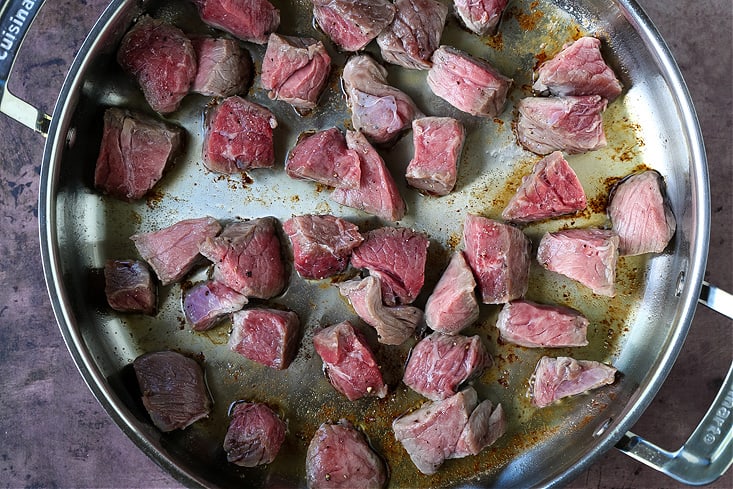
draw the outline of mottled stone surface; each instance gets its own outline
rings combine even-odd
[[[37,191],[44,139],[0,114],[0,283],[4,288],[0,298],[0,487],[175,487],[179,484],[138,450],[114,424],[89,391],[77,371],[59,333],[47,297],[38,250]],[[733,221],[730,189],[733,178],[733,70],[731,62],[733,39],[733,11],[730,0],[703,0],[699,2],[640,0],[673,51],[689,86],[700,119],[708,152],[712,197],[712,226],[707,281],[733,292]],[[732,322],[699,307],[688,341],[666,383],[633,430],[668,449],[677,449],[706,410],[721,383],[733,355]],[[32,39],[23,46],[10,86],[17,94],[50,113],[73,55],[106,3],[102,0],[48,0],[31,32]],[[612,449],[571,483],[569,487],[620,488],[677,488],[681,485]],[[709,487],[733,488],[733,470]]]

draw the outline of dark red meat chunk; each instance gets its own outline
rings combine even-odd
[[[358,153],[353,149],[347,147],[346,138],[338,128],[331,128],[310,134],[302,135],[295,147],[290,151],[285,164],[286,173],[292,178],[312,180],[333,187],[355,189],[359,187],[361,176],[361,161]]]
[[[357,51],[362,49],[386,27],[392,22],[395,14],[395,7],[389,0],[313,0],[313,16],[318,25],[331,39],[339,47],[345,51]]]
[[[481,36],[492,35],[496,32],[498,26],[501,19],[502,14],[508,3],[508,0],[453,0],[456,13],[459,18],[468,29]]]
[[[267,0],[193,0],[198,8],[201,19],[207,24],[225,31],[240,39],[259,44],[266,44],[269,34],[278,28],[280,21],[279,11]]]
[[[227,97],[237,94],[245,93],[252,78],[253,66],[249,52],[240,45],[237,41],[226,38],[198,37],[191,40],[197,56],[197,73],[191,88],[192,92],[208,96]]]
[[[566,307],[541,304],[523,300],[517,300],[505,304],[498,316],[496,327],[500,332],[502,340],[522,346],[531,348],[548,347],[569,347],[584,346],[588,345],[587,332],[589,322],[582,314],[575,310]]]
[[[264,404],[252,402],[239,402],[232,408],[230,423],[223,444],[229,462],[245,467],[252,467],[271,463],[276,457],[285,439],[286,425],[271,408]]]
[[[456,251],[449,264],[436,285],[432,293],[428,298],[425,307],[425,322],[433,330],[448,334],[455,334],[479,319],[479,305],[475,294],[476,282],[472,272],[461,251]]]
[[[151,274],[145,263],[135,260],[107,260],[104,267],[105,285],[105,292],[108,303],[112,309],[121,312],[137,312],[149,315],[154,315],[157,307],[157,291]]]
[[[239,353],[248,359],[269,367],[280,370],[287,368],[295,357],[300,339],[300,322],[296,312],[263,308],[250,308],[232,314],[232,330],[229,340],[229,346],[231,350]]]
[[[455,119],[448,117],[425,117],[412,121],[414,156],[407,166],[405,176],[409,185],[427,194],[443,196],[451,192],[455,185],[457,178],[457,168],[465,139],[465,130],[462,124]]]
[[[615,380],[616,368],[594,361],[578,360],[568,357],[561,357],[553,358],[545,356],[540,359],[537,365],[533,376],[532,391],[532,403],[539,407],[545,407],[562,398],[586,392],[599,387],[612,384]]]
[[[243,308],[248,302],[246,297],[216,281],[207,281],[196,284],[183,293],[183,309],[187,321],[195,331],[203,331],[213,328],[229,314]]]

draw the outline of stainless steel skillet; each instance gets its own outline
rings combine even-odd
[[[700,272],[701,268],[701,262],[705,261],[699,254],[700,247],[706,247],[705,237],[707,230],[707,226],[703,226],[700,230],[700,223],[705,224],[705,210],[707,199],[706,182],[704,185],[700,182],[706,179],[703,164],[701,171],[697,166],[700,161],[701,151],[700,147],[695,148],[696,144],[699,144],[699,137],[697,136],[695,126],[691,129],[683,124],[685,119],[680,119],[680,114],[690,116],[689,103],[674,102],[678,105],[672,104],[668,104],[669,99],[662,97],[661,101],[647,101],[637,92],[643,101],[647,102],[647,106],[652,108],[660,114],[659,120],[652,118],[654,125],[652,126],[641,124],[643,130],[645,130],[643,140],[646,144],[646,147],[653,145],[657,138],[662,138],[662,134],[656,135],[652,133],[655,131],[667,131],[677,137],[682,134],[687,141],[677,141],[669,144],[674,147],[667,149],[669,154],[678,155],[678,154],[685,155],[683,164],[681,164],[682,168],[671,168],[659,167],[664,163],[646,163],[650,166],[660,168],[667,178],[671,195],[676,196],[674,199],[676,212],[678,212],[678,218],[682,215],[686,216],[686,221],[682,237],[678,234],[677,240],[672,248],[673,255],[661,257],[666,263],[659,265],[660,260],[652,260],[652,264],[644,263],[642,265],[645,271],[641,274],[644,279],[642,286],[637,286],[629,285],[624,288],[629,291],[629,295],[635,295],[631,293],[636,292],[633,303],[635,310],[639,309],[642,312],[635,312],[628,321],[625,319],[624,324],[630,327],[628,334],[620,335],[615,344],[620,352],[614,352],[615,347],[608,351],[601,349],[595,354],[611,358],[618,365],[619,360],[624,366],[619,365],[625,376],[622,382],[622,387],[624,382],[638,383],[641,387],[627,387],[631,390],[621,390],[620,392],[609,406],[600,410],[601,418],[595,412],[591,422],[602,422],[607,414],[614,419],[609,429],[618,431],[611,439],[624,432],[620,430],[630,427],[631,421],[625,425],[621,422],[626,420],[619,416],[632,413],[636,410],[643,410],[646,393],[645,389],[655,389],[655,384],[661,381],[658,375],[665,376],[664,367],[670,359],[676,355],[676,346],[680,341],[686,331],[691,313],[691,309],[697,296],[695,289],[700,287],[698,280],[701,276]],[[61,97],[67,97],[72,100],[66,102],[67,106],[56,110],[54,116],[54,122],[58,127],[55,128],[56,134],[65,134],[67,128],[75,125],[77,129],[77,134],[75,147],[82,152],[69,155],[63,160],[64,164],[60,169],[57,164],[56,169],[48,170],[47,177],[51,176],[53,181],[44,181],[45,186],[56,187],[55,193],[60,196],[52,198],[55,202],[51,204],[52,212],[42,215],[42,219],[46,224],[49,217],[55,217],[49,221],[57,221],[50,226],[54,228],[53,233],[55,242],[58,238],[57,250],[50,252],[60,258],[60,262],[50,268],[57,268],[56,272],[58,279],[62,284],[62,288],[66,289],[56,301],[61,300],[61,303],[56,302],[57,313],[60,313],[58,308],[61,304],[70,309],[59,314],[63,321],[65,319],[70,324],[74,324],[73,328],[77,331],[75,334],[79,343],[82,353],[74,353],[77,360],[85,357],[91,367],[85,367],[88,369],[97,370],[97,375],[100,380],[100,385],[104,387],[108,382],[104,377],[108,374],[103,370],[110,367],[104,363],[113,363],[118,360],[122,366],[129,356],[134,355],[134,351],[142,347],[137,343],[148,341],[144,337],[144,331],[134,331],[136,335],[133,341],[122,341],[121,344],[134,350],[126,353],[120,354],[121,358],[115,358],[115,353],[107,353],[103,348],[110,348],[109,345],[95,346],[94,343],[105,343],[94,336],[96,334],[101,336],[102,334],[89,327],[98,324],[102,324],[105,328],[110,326],[111,323],[102,321],[97,323],[98,318],[94,316],[95,310],[90,314],[89,309],[93,309],[98,305],[89,299],[90,303],[81,305],[86,307],[79,307],[79,304],[74,304],[75,301],[80,301],[83,299],[75,296],[79,291],[86,292],[86,279],[83,274],[90,263],[93,267],[99,258],[107,254],[112,254],[118,251],[119,243],[123,243],[130,226],[124,227],[124,223],[118,234],[107,234],[113,232],[108,229],[98,229],[105,225],[99,223],[110,217],[114,218],[115,213],[122,214],[121,210],[114,207],[114,203],[103,202],[101,207],[105,208],[101,211],[95,210],[99,203],[95,201],[95,196],[90,195],[89,188],[86,181],[88,178],[83,175],[73,175],[74,169],[73,165],[65,163],[73,160],[74,156],[83,155],[85,150],[89,153],[94,153],[94,148],[91,148],[87,145],[86,149],[78,149],[81,141],[80,134],[88,134],[91,123],[86,126],[77,123],[82,120],[89,114],[94,114],[96,109],[91,102],[87,101],[85,106],[84,96],[90,97],[89,93],[97,95],[92,92],[85,94],[83,89],[81,90],[74,89]],[[477,190],[490,191],[494,187],[498,187],[500,183],[511,179],[513,173],[518,170],[511,166],[511,160],[515,159],[520,162],[519,166],[527,163],[522,163],[522,159],[526,160],[526,155],[511,153],[512,149],[507,145],[505,149],[511,152],[503,163],[508,162],[505,168],[497,164],[497,168],[491,167],[487,169],[487,173],[496,172],[498,175],[489,175],[484,179],[476,177],[464,184],[464,190],[469,189],[469,193],[475,190],[475,194],[469,195],[471,202],[465,203],[460,203],[460,206],[467,207],[484,212],[492,212],[493,207],[490,201],[499,200],[504,197],[501,191],[495,191],[494,194],[482,200],[475,195],[483,194]],[[522,463],[529,462],[539,459],[544,459],[546,452],[542,451],[545,443],[553,449],[552,444],[554,441],[550,433],[547,441],[541,441],[534,444],[531,441],[527,442],[527,446],[526,454],[522,454],[519,458],[513,458],[514,462],[509,463],[503,471],[499,473],[499,482],[506,482],[508,485],[512,481],[518,485],[523,485],[533,482],[525,478],[512,479],[508,477],[513,474],[521,474],[520,468]],[[642,76],[638,74],[634,75],[634,60],[636,56],[640,56],[635,50],[640,46],[633,46],[635,49],[630,49],[630,53],[612,42],[611,48],[618,57],[617,63],[629,71],[632,75],[627,75],[632,82],[636,82],[629,93],[629,99],[633,93],[634,87],[638,87],[638,83],[644,83],[646,79],[646,75]],[[569,455],[566,445],[555,443],[554,449],[564,450],[568,457],[569,463],[579,460],[583,461],[587,460],[586,455],[590,457],[598,450],[603,450],[610,447],[612,443],[604,435],[596,440],[592,440],[591,445],[583,445],[586,450],[580,459],[577,458],[577,454]],[[138,225],[148,225],[152,228],[160,223],[154,219],[165,221],[165,218],[155,215],[161,210],[160,206],[148,212],[145,205],[136,211],[141,215]],[[557,462],[535,464],[534,470],[538,472],[537,477],[543,478],[536,481],[547,481],[557,479],[551,475],[559,472],[553,472],[552,468]],[[678,299],[674,298],[673,291],[670,286],[676,277],[678,271],[684,269],[687,273],[687,284],[681,289],[682,293]],[[80,75],[74,75],[75,71],[86,65],[86,70],[93,70],[94,61],[92,58],[95,56],[89,52],[86,61],[81,61],[77,60],[70,76],[72,78]],[[673,312],[666,312],[658,316],[663,316],[659,322],[655,322],[657,318],[656,309],[661,299],[664,303],[675,304],[677,309]],[[237,215],[248,215],[239,207],[239,203],[226,203],[230,207],[226,207],[225,212],[218,211],[222,217],[232,215],[232,211],[237,213]],[[181,207],[185,207],[187,203],[185,199],[185,192],[181,191],[177,195],[174,185],[165,191],[167,196],[175,196]],[[75,88],[84,87],[90,90],[94,90],[94,71],[90,76],[87,72],[83,84],[77,79]],[[75,117],[75,119],[58,122],[57,114],[64,113],[69,114],[73,113],[75,109],[70,106],[80,99],[78,105],[79,111]],[[128,96],[135,103],[134,96],[129,95],[132,92],[124,92],[130,88],[121,81],[113,80],[111,83],[120,85],[117,94],[122,93],[121,100]],[[655,319],[651,328],[646,331],[640,330],[635,320],[641,322],[640,318],[646,319],[645,315]],[[62,152],[63,142],[62,138],[56,137],[49,139],[49,147],[56,146],[56,152]],[[665,76],[661,76],[658,82],[664,91],[665,84],[671,83],[672,88],[676,88],[674,82],[680,80],[672,76],[671,81],[665,80]],[[224,189],[215,186],[215,190],[224,191],[227,189],[232,190],[245,190],[243,189],[232,189],[228,187],[240,187],[237,181],[227,181]],[[77,227],[80,228],[85,227],[88,229],[76,229],[72,231],[69,230],[69,223],[78,220],[84,224]],[[426,216],[424,220],[416,220],[415,225],[428,227],[436,225],[430,223]],[[129,332],[128,326],[135,328],[135,324],[130,325],[124,324],[118,330],[121,335]],[[258,204],[256,202],[245,202],[248,204],[247,211],[254,213],[261,212],[257,209],[250,206]],[[632,122],[636,119],[642,122],[647,121],[642,116],[643,114],[632,113]],[[624,146],[622,139],[625,132],[621,131],[616,143],[617,147]],[[669,320],[668,324],[674,324],[671,332],[667,330],[667,326],[661,326],[660,321]],[[287,205],[286,198],[280,197],[275,199],[276,205]],[[546,294],[551,294],[551,292],[543,290],[535,290],[533,293],[540,297]],[[272,202],[267,202],[262,204],[267,211],[271,211],[273,207]],[[593,222],[594,219],[599,219],[596,215],[584,216],[587,222]],[[205,345],[207,341],[216,343],[217,338],[207,338],[199,342]],[[643,154],[644,159],[655,154],[653,152],[660,148],[655,148],[654,151],[645,152]],[[492,311],[487,311],[485,320],[490,324]],[[581,434],[576,439],[574,434],[571,444],[578,444],[578,439],[583,439]],[[135,419],[133,414],[133,424],[144,427],[144,424]],[[107,228],[114,228],[118,223],[115,221],[111,223],[106,224]],[[240,199],[245,200],[242,193],[236,193],[237,197],[232,198],[238,200]],[[310,189],[299,189],[299,193],[302,197]],[[256,186],[258,178],[265,179],[265,177],[253,174]],[[113,37],[120,34],[119,27],[116,31],[108,35]],[[671,113],[672,116],[677,115],[678,118],[672,117],[673,122],[665,121]],[[480,134],[482,137],[481,128],[474,128],[474,134]],[[581,300],[590,298],[583,296],[581,292],[578,297],[573,299]],[[489,338],[491,329],[487,327],[484,332]],[[481,148],[487,148],[486,151],[493,150],[488,143]],[[613,171],[621,171],[627,169],[622,165]],[[647,280],[646,277],[656,277],[659,271],[659,279]],[[316,199],[316,204],[320,204],[328,199]],[[578,414],[574,411],[562,413],[564,415],[569,415]],[[521,412],[522,405],[518,404],[515,412]],[[645,303],[647,300],[651,302],[648,306],[643,305],[639,305],[639,302]],[[577,161],[578,165],[582,167],[587,162],[581,161]],[[586,175],[588,184],[593,184],[593,180]],[[110,395],[119,397],[120,393],[108,392]],[[549,422],[548,426],[558,426],[556,422]],[[529,230],[530,233],[537,234],[540,230]],[[441,234],[434,230],[431,235],[438,236]],[[417,201],[413,204],[419,209],[420,201]],[[618,328],[620,325],[615,323],[610,325],[614,328]],[[510,120],[512,114],[505,114],[507,120]],[[117,365],[112,365],[111,371],[116,371]],[[693,171],[684,168],[685,164],[690,166]],[[514,390],[522,382],[515,382]],[[669,124],[673,126],[665,129],[664,124]],[[508,34],[504,39],[505,43],[508,44]],[[272,189],[271,185],[263,185],[265,188]],[[602,184],[597,183],[598,190],[602,188]],[[42,209],[47,209],[47,203],[42,205]],[[595,315],[600,317],[604,311],[601,311]],[[624,401],[624,396],[628,396],[629,402]],[[112,332],[104,330],[104,334],[112,334]],[[112,359],[104,359],[105,355],[109,355]],[[682,176],[679,178],[673,177],[678,173]],[[121,415],[125,415],[125,410],[123,406]],[[628,55],[630,59],[624,59],[623,55]],[[96,233],[86,237],[85,233]],[[692,143],[692,149],[685,146]],[[634,345],[635,350],[631,350],[630,345]],[[99,395],[99,387],[94,391]],[[121,343],[113,343],[114,346],[119,346]],[[639,159],[633,161],[633,164],[638,163]],[[177,175],[184,179],[186,175]],[[522,376],[519,372],[516,376],[518,378]],[[674,90],[667,88],[670,92],[674,93]],[[670,93],[666,93],[667,98],[671,96]],[[107,204],[112,207],[110,209],[106,208]],[[44,192],[48,192],[48,188],[44,188]],[[193,211],[200,210],[200,207],[192,210]],[[100,99],[104,101],[103,97],[108,95],[103,95]],[[477,139],[482,139],[478,136],[473,136]],[[496,395],[502,395],[501,390]],[[653,73],[649,78],[654,79]],[[73,189],[73,192],[69,192],[69,188]],[[100,371],[102,372],[101,377],[98,376]],[[371,431],[367,425],[367,432]],[[634,166],[629,163],[624,163],[630,166]],[[64,275],[70,278],[63,278],[62,275]],[[639,300],[640,295],[644,300]],[[654,89],[658,85],[652,85]],[[70,171],[72,175],[66,175]],[[170,219],[176,216],[168,216]],[[104,239],[98,239],[100,235]],[[485,379],[490,382],[493,379]],[[70,244],[72,249],[67,248]],[[54,128],[52,124],[52,135]],[[661,148],[665,149],[663,143]],[[685,196],[682,198],[678,197],[681,195]],[[83,207],[87,205],[92,208]],[[87,43],[87,48],[91,43]],[[94,103],[99,104],[99,100]],[[192,113],[197,113],[193,109]],[[58,193],[58,189],[63,190]],[[691,195],[686,195],[689,191]],[[58,220],[63,218],[63,222]],[[186,340],[191,339],[186,336]],[[190,350],[190,345],[186,347]],[[105,354],[100,355],[100,351]],[[562,460],[562,464],[567,463]],[[178,463],[179,466],[185,464]],[[666,60],[667,64],[671,61]],[[87,112],[82,111],[86,108]],[[101,65],[107,67],[110,65]],[[668,153],[659,153],[663,155]],[[678,162],[674,165],[680,165]],[[77,173],[83,173],[81,170]],[[690,293],[691,290],[696,293]],[[679,325],[682,320],[682,326]],[[128,412],[126,416],[130,417]],[[89,205],[91,202],[94,206]],[[667,73],[667,77],[671,77]],[[109,99],[105,100],[109,103]],[[682,107],[678,107],[681,103]],[[73,147],[70,151],[74,151]],[[677,182],[672,184],[669,182]],[[179,214],[183,212],[179,210]],[[48,239],[47,235],[44,239]],[[83,350],[87,350],[86,354]],[[489,139],[488,134],[486,139]],[[473,167],[468,166],[469,169]],[[80,206],[76,208],[73,206]]]

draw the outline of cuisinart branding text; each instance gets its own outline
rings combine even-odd
[[[2,26],[2,30],[0,34],[0,60],[5,60],[13,49],[16,43],[20,38],[26,27],[26,23],[29,19],[30,15],[38,0],[23,0],[15,13],[8,17],[7,22]]]

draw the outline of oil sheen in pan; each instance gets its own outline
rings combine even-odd
[[[204,333],[194,333],[185,324],[180,306],[181,285],[160,288],[160,312],[155,318],[115,315],[102,305],[93,313],[94,333],[102,344],[97,358],[125,403],[144,422],[148,422],[128,366],[137,355],[150,351],[173,348],[196,356],[203,361],[214,404],[211,416],[185,430],[161,435],[164,448],[196,467],[214,483],[224,485],[268,480],[303,481],[306,446],[320,423],[346,418],[361,428],[389,466],[391,487],[440,487],[492,473],[512,459],[559,432],[570,430],[580,421],[567,419],[580,403],[586,420],[593,419],[613,397],[613,386],[543,410],[532,408],[527,397],[528,381],[538,359],[544,354],[565,355],[613,363],[639,299],[645,265],[644,257],[621,258],[617,270],[617,297],[610,299],[593,296],[590,291],[533,263],[527,299],[576,307],[590,319],[588,347],[547,350],[524,349],[499,342],[494,325],[500,306],[482,306],[480,321],[464,333],[481,335],[496,364],[473,383],[481,396],[503,404],[509,420],[508,433],[476,457],[447,461],[436,475],[427,478],[418,472],[390,429],[392,419],[420,405],[424,400],[400,383],[402,369],[414,339],[399,347],[379,346],[372,331],[365,327],[391,389],[386,399],[345,400],[324,379],[320,358],[312,350],[312,336],[317,327],[356,317],[330,281],[304,282],[293,272],[287,292],[267,303],[297,311],[304,331],[298,355],[287,371],[275,371],[248,361],[227,349],[228,323]],[[539,158],[517,146],[512,128],[516,101],[531,94],[532,70],[541,61],[555,54],[563,44],[586,33],[579,21],[549,2],[512,1],[496,36],[482,39],[463,30],[450,15],[442,41],[488,60],[515,82],[505,110],[497,119],[481,119],[462,114],[432,94],[425,83],[426,72],[389,67],[389,82],[407,92],[426,114],[455,116],[466,126],[467,136],[455,192],[443,198],[427,197],[406,187],[401,177],[413,152],[409,133],[390,149],[379,149],[397,181],[408,208],[407,216],[397,224],[428,233],[431,239],[425,288],[415,304],[422,307],[453,250],[461,247],[462,220],[469,211],[496,219],[520,182]],[[285,157],[301,132],[350,125],[350,116],[338,81],[346,58],[327,43],[335,63],[331,80],[318,108],[305,118],[298,115],[286,104],[269,100],[256,78],[248,98],[269,107],[277,116],[275,168],[254,170],[245,175],[222,176],[207,172],[201,163],[202,112],[209,100],[192,94],[170,119],[186,128],[189,135],[187,150],[146,201],[130,204],[107,198],[87,189],[62,204],[61,220],[87,222],[79,236],[78,265],[90,270],[102,267],[105,259],[137,256],[129,235],[162,228],[182,219],[210,215],[222,221],[271,215],[283,220],[302,213],[334,213],[368,230],[386,223],[330,201],[329,188],[288,178],[282,169]],[[609,146],[593,153],[567,157],[583,184],[591,205],[579,215],[530,225],[524,229],[535,245],[543,233],[567,227],[606,226],[605,206],[608,189],[618,179],[643,165],[639,132],[621,97],[603,114]],[[228,423],[227,410],[232,402],[243,399],[265,402],[278,410],[288,423],[288,438],[274,463],[265,468],[243,469],[227,463],[221,446]],[[107,59],[96,72],[95,91],[104,103],[137,108],[146,107],[138,91],[111,60]],[[309,1],[297,1],[288,6],[275,2],[282,14],[281,34],[326,38],[312,26]],[[147,12],[175,22],[188,31],[206,32],[190,2],[151,3]],[[264,50],[262,46],[248,45],[259,71]],[[189,281],[204,279],[208,271],[200,270]],[[611,51],[604,53],[617,72]]]

